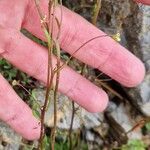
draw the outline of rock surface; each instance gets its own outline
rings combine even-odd
[[[103,122],[103,115],[101,114],[93,113],[93,114],[88,112],[82,108],[80,107],[76,104],[75,107],[77,109],[76,114],[74,120],[73,129],[76,129],[81,128],[82,125],[84,125],[87,129],[90,128],[98,126]],[[58,128],[63,129],[68,129],[70,128],[72,109],[72,102],[65,96],[61,94],[59,94],[57,104],[58,102],[58,112],[57,110],[58,117],[57,124]],[[47,111],[46,113],[45,120],[45,124],[50,127],[54,126],[53,125],[53,118],[54,114],[53,109],[53,94],[51,91],[51,102],[50,106]],[[45,90],[39,89],[35,89],[34,92],[34,94],[36,98],[40,103],[42,105],[44,101],[45,94]]]
[[[137,16],[137,20],[136,18],[135,23],[137,22],[138,23],[140,19],[141,21],[141,26],[139,34],[138,32],[137,41],[138,45],[131,46],[136,50],[136,53],[139,53],[141,57],[141,58],[145,64],[146,70],[146,75],[144,81],[136,88],[132,89],[128,89],[128,94],[134,99],[135,99],[142,109],[145,114],[149,116],[150,116],[150,80],[150,14],[150,6],[141,6],[139,10],[141,10],[140,11]],[[136,33],[132,31],[134,33],[130,33],[132,34]]]
[[[21,144],[22,137],[17,134],[5,124],[1,122],[0,123],[0,150],[18,150]]]

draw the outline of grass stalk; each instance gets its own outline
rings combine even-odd
[[[51,143],[51,149],[54,150],[55,142],[56,131],[57,125],[57,97],[58,91],[59,81],[60,75],[60,71],[59,69],[56,73],[56,81],[54,89],[54,125],[51,136],[51,141],[52,145]],[[57,58],[57,62],[56,67],[59,68],[60,66],[60,48],[58,43],[56,40],[56,46]]]
[[[39,143],[38,148],[39,149],[43,150],[44,149],[43,147],[44,131],[44,120],[47,107],[50,100],[49,97],[50,91],[52,87],[53,83],[54,74],[53,71],[52,54],[53,49],[54,45],[52,38],[52,31],[50,34],[49,25],[47,22],[45,17],[43,17],[42,11],[41,11],[39,3],[37,0],[35,0],[36,7],[38,11],[41,21],[42,28],[44,32],[44,34],[47,40],[48,46],[48,59],[47,76],[46,91],[44,103],[43,107],[41,109],[41,127]],[[49,11],[51,11],[51,7],[49,7]],[[53,30],[53,26],[51,29]],[[49,3],[50,5],[50,2]]]

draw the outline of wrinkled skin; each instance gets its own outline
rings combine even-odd
[[[6,59],[16,67],[46,84],[47,66],[47,50],[43,47],[30,40],[20,33],[20,28],[25,28],[38,37],[44,39],[40,24],[39,17],[33,0],[0,0],[0,56]],[[143,63],[127,50],[109,37],[105,37],[96,39],[89,43],[78,52],[75,57],[87,64],[95,68],[97,68],[125,86],[130,87],[136,86],[144,79],[145,69]],[[5,79],[0,74],[0,119],[8,124],[17,132],[27,139],[31,140],[39,138],[40,130],[40,126],[39,121],[35,119],[30,108],[20,99]],[[70,68],[66,66],[61,72],[59,88],[60,92],[66,95],[90,112],[101,112],[106,108],[108,101],[107,93],[101,89],[97,87],[83,77],[76,73]],[[60,41],[61,48],[71,54],[80,46],[85,42],[97,36],[105,34],[78,15],[63,7],[63,18],[59,43]],[[46,13],[48,0],[42,0],[41,4],[42,10]],[[58,5],[56,12],[57,17],[60,18],[60,9]],[[142,2],[146,4],[150,4],[150,0],[142,0],[137,2]],[[54,29],[56,34],[58,29],[55,27]],[[56,61],[54,57],[54,61]]]

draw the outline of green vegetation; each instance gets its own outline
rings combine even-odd
[[[11,85],[14,80],[22,86],[21,88],[20,86],[13,86],[15,90],[19,95],[21,98],[25,100],[25,99],[29,99],[29,94],[26,92],[29,91],[30,91],[36,87],[35,82],[36,80],[32,78],[26,74],[12,66],[11,64],[4,59],[0,59],[0,72],[7,80]],[[23,86],[26,89],[28,90],[26,91],[22,88]]]
[[[142,142],[144,141],[138,140],[131,140],[130,142],[129,140],[127,144],[122,146],[121,150],[146,150],[147,146],[147,145]]]
[[[150,122],[149,122],[147,123],[146,123],[145,127],[148,133],[149,131],[150,133]]]

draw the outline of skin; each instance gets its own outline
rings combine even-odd
[[[25,28],[38,37],[44,39],[40,24],[39,17],[34,4],[32,0],[12,0],[14,1],[6,0],[0,0],[0,56],[6,59],[16,67],[43,82],[46,83],[47,67],[47,50],[43,47],[30,40],[20,33],[20,28]],[[102,71],[123,85],[129,87],[137,86],[144,79],[145,69],[143,63],[127,50],[109,37],[104,37],[102,38],[96,39],[89,43],[78,52],[75,57],[87,64]],[[39,138],[40,130],[40,126],[39,121],[35,119],[30,108],[18,96],[4,78],[0,74],[0,119],[5,122],[25,138],[31,140]],[[74,71],[70,68],[66,66],[61,72],[59,88],[60,92],[66,95],[90,112],[102,112],[107,107],[108,101],[108,97],[104,90],[97,87]],[[97,36],[105,34],[78,15],[63,7],[63,19],[61,28],[60,41],[61,48],[71,54],[85,42]],[[43,11],[47,15],[47,0],[42,0],[41,7]],[[60,8],[57,6],[56,13],[57,17],[60,18]],[[141,0],[140,2],[146,4],[150,4],[150,0]],[[55,26],[54,30],[56,35],[58,29]],[[53,58],[56,63],[55,57],[53,57]]]

